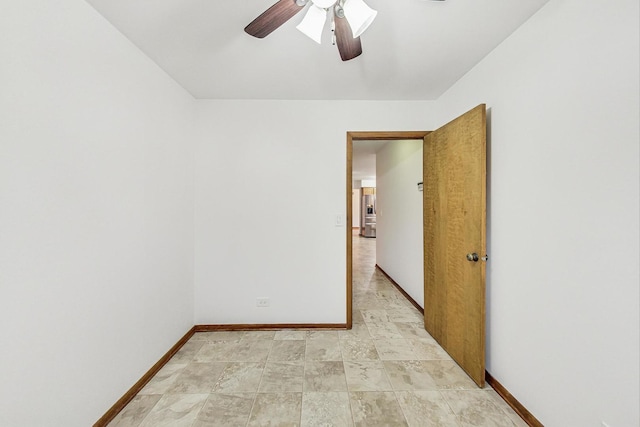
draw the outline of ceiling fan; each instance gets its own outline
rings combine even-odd
[[[331,23],[332,39],[333,44],[337,45],[342,61],[348,61],[362,54],[360,35],[366,30],[376,17],[377,11],[373,10],[361,0],[279,0],[245,27],[245,32],[257,38],[264,38],[294,16],[309,4],[308,10],[304,18],[296,28],[320,44],[321,43],[322,32],[328,18]]]
[[[342,61],[350,60],[360,55],[362,51],[360,36],[373,21],[377,12],[365,4],[363,0],[280,0],[245,27],[245,32],[257,38],[264,38],[294,16],[309,4],[307,13],[297,28],[316,42],[320,43],[323,29],[327,19],[331,20],[331,25],[333,44],[337,45]]]

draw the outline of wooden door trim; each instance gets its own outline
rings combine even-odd
[[[353,292],[352,281],[353,277],[352,262],[352,226],[353,222],[352,215],[352,181],[353,141],[364,140],[398,140],[417,139],[421,140],[431,131],[358,131],[356,132],[347,132],[346,175],[346,202],[347,208],[345,229],[346,227],[346,252],[347,256],[346,271],[346,306],[347,310],[346,317],[346,324],[348,329],[352,329],[352,298]]]

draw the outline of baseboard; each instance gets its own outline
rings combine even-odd
[[[385,276],[410,303],[422,314],[424,314],[424,310],[402,287],[378,265],[376,264],[376,268]]]
[[[238,331],[261,330],[301,329],[333,329],[346,330],[347,326],[345,322],[338,324],[215,324],[195,325],[194,328],[195,332],[227,331]]]
[[[519,416],[531,427],[544,427],[542,423],[538,420],[499,382],[487,371],[485,371],[485,377],[486,381]]]
[[[158,372],[182,347],[193,335],[195,332],[195,327],[192,327],[168,352],[163,355],[161,359],[138,380],[94,425],[92,427],[100,427],[107,426],[118,414],[143,388]]]

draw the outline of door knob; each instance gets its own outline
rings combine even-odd
[[[476,262],[480,259],[485,262],[489,259],[488,255],[482,256],[484,257],[479,257],[477,253],[470,253],[466,255],[466,259],[471,262]]]

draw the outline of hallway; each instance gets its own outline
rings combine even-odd
[[[353,426],[436,426],[459,427],[476,426],[521,427],[526,425],[489,386],[481,391],[424,330],[421,315],[375,266],[375,240],[354,236],[353,247],[353,330],[302,330],[207,332],[197,332],[114,420],[110,426]]]

